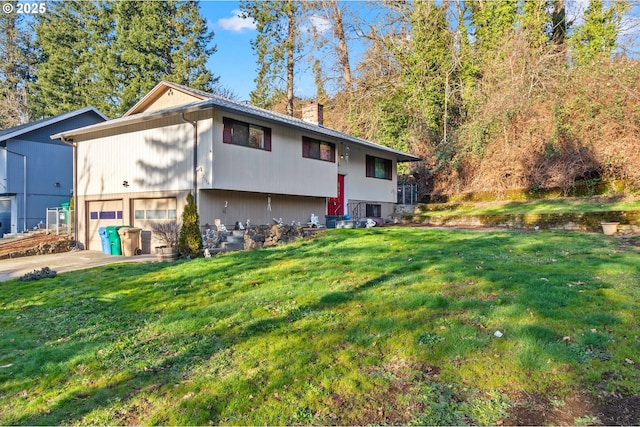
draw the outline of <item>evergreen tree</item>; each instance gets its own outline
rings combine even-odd
[[[523,3],[523,10],[519,18],[521,30],[530,47],[535,48],[541,48],[554,36],[549,32],[551,20],[550,10],[553,8],[549,0],[530,0]]]
[[[445,7],[438,5],[433,2],[415,2],[411,17],[411,37],[409,47],[403,54],[405,61],[402,75],[405,86],[407,99],[415,108],[414,114],[420,117],[426,124],[432,135],[442,135],[444,131],[444,121],[448,115],[445,107],[449,90],[449,84],[456,67],[452,55],[452,39],[448,27]]]
[[[613,2],[609,8],[605,8],[602,0],[591,0],[584,14],[584,21],[575,31],[570,37],[573,57],[576,64],[586,64],[604,58],[609,58],[617,46],[617,40],[620,30],[620,24],[623,17],[630,9],[630,5],[625,2]]]
[[[194,257],[198,255],[203,248],[202,237],[200,231],[200,222],[196,204],[193,196],[190,192],[186,197],[187,202],[182,214],[182,224],[178,238],[177,249],[180,254],[184,256]]]
[[[124,113],[161,80],[164,79],[205,91],[212,91],[214,85],[218,80],[206,68],[206,60],[216,51],[215,47],[210,47],[214,34],[207,30],[206,22],[200,14],[198,4],[193,1],[180,2],[172,1],[142,1],[127,0],[114,3],[113,10],[116,24],[114,42],[110,52],[117,62],[117,72],[121,95],[118,114]]]
[[[29,118],[26,97],[26,83],[32,79],[31,71],[34,61],[32,50],[30,33],[25,29],[24,15],[13,13],[1,13],[0,18],[0,129],[11,127],[27,122]],[[6,2],[15,7],[16,2]]]
[[[210,92],[217,90],[214,86],[218,84],[219,78],[212,75],[206,68],[206,60],[215,53],[216,47],[211,45],[215,33],[208,31],[206,21],[201,15],[197,1],[186,1],[178,4],[172,20],[176,36],[172,41],[173,45],[171,56],[172,69],[170,73],[166,78],[170,81],[197,89]]]
[[[33,114],[37,117],[53,115],[90,105],[94,106],[113,118],[124,113],[163,78],[203,90],[211,90],[217,81],[206,68],[206,61],[216,48],[210,46],[214,33],[207,31],[205,19],[201,17],[197,1],[130,1],[124,0],[119,2],[97,1],[48,1],[48,12],[39,17],[36,27],[36,41],[39,57],[36,73],[37,83],[30,85]]]
[[[250,95],[252,104],[265,108],[269,107],[274,103],[276,94],[282,91],[281,81],[285,81],[285,88],[287,103],[287,115],[293,115],[294,91],[294,80],[296,55],[300,50],[300,44],[296,21],[301,13],[301,5],[297,2],[292,0],[280,1],[270,1],[254,0],[242,2],[241,6],[244,18],[250,18],[254,20],[258,33],[256,39],[252,41],[252,47],[257,55],[258,75],[255,80],[256,88]],[[281,73],[285,69],[285,76]]]
[[[104,34],[95,34],[95,24],[99,18],[95,2],[49,1],[47,5],[47,13],[38,15],[35,28],[38,62],[35,71],[36,81],[29,85],[29,95],[31,113],[34,118],[47,117],[91,105],[101,108],[105,107],[92,95],[101,82],[96,82],[99,67],[95,48],[92,44],[95,40],[103,38]]]
[[[478,57],[481,63],[498,58],[506,56],[505,52],[502,52],[502,46],[506,41],[510,40],[510,36],[515,32],[515,26],[518,9],[518,4],[517,0],[502,0],[500,1],[479,1],[470,3],[471,19],[475,37],[475,53]]]

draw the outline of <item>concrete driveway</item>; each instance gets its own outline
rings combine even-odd
[[[40,255],[10,259],[0,260],[0,282],[18,278],[27,273],[47,267],[59,273],[95,267],[114,263],[129,262],[153,262],[157,261],[156,255],[122,256],[117,256],[107,255],[97,251],[73,251],[65,253],[46,255]]]

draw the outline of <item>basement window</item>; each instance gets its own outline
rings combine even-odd
[[[366,217],[377,218],[378,218],[382,217],[381,210],[381,205],[379,204],[366,204]]]

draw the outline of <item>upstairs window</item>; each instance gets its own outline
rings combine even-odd
[[[308,158],[326,161],[335,163],[335,144],[314,139],[306,137],[302,137],[303,147],[303,157]]]
[[[391,180],[392,178],[392,161],[390,160],[367,155],[366,158],[366,176],[368,177]]]
[[[224,143],[271,151],[271,129],[266,127],[251,124],[225,117],[223,120],[223,141]]]

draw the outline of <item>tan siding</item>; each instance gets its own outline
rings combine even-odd
[[[198,120],[198,149],[196,173],[201,224],[212,224],[218,218],[231,227],[237,221],[245,222],[249,217],[254,224],[273,223],[272,218],[282,218],[285,223],[298,222],[306,225],[311,214],[319,215],[322,223],[326,212],[326,198],[337,196],[336,184],[338,173],[345,174],[345,202],[362,201],[382,204],[384,217],[396,199],[396,162],[393,160],[393,180],[384,180],[366,177],[365,158],[366,153],[388,159],[384,152],[327,139],[321,139],[336,144],[336,163],[302,158],[302,136],[318,137],[314,134],[215,110],[187,114],[187,120]],[[78,185],[80,229],[79,235],[87,245],[94,233],[88,229],[86,203],[93,200],[123,200],[124,225],[133,224],[134,199],[147,198],[176,198],[178,219],[182,212],[187,193],[194,189],[193,126],[183,122],[178,115],[134,124],[120,129],[97,132],[78,139]],[[272,152],[222,143],[222,116],[272,128]],[[271,197],[271,211],[267,210],[268,197]],[[128,181],[129,187],[123,187],[123,181]]]
[[[206,119],[201,119],[198,123],[198,187],[202,189],[210,189],[213,185],[213,121],[210,117]]]
[[[145,123],[129,127],[126,132],[78,143],[79,168],[78,173],[78,189],[79,195],[113,194],[119,192],[132,192],[188,189],[193,186],[193,127],[186,123],[168,125],[160,128],[145,129]],[[128,181],[129,187],[123,187],[123,181]]]
[[[326,162],[302,157],[302,139],[303,133],[289,128],[255,120],[249,120],[238,115],[216,112],[213,127],[213,188],[257,192],[327,197],[335,196],[336,190],[337,163]],[[272,128],[272,151],[268,151],[222,143],[222,116]]]
[[[217,190],[200,192],[200,219],[202,225],[208,224],[213,225],[218,218],[228,227],[233,227],[236,222],[242,222],[244,225],[249,218],[252,224],[273,224],[273,218],[282,218],[283,222],[289,224],[294,221],[306,225],[312,213],[320,216],[320,221],[324,223],[325,199],[323,198],[260,194]],[[269,196],[271,200],[271,211],[268,210]]]
[[[345,196],[350,202],[355,200],[396,203],[397,197],[397,183],[396,162],[393,160],[391,180],[372,178],[366,176],[366,156],[367,154],[383,158],[392,159],[380,152],[351,147],[348,165],[348,169],[349,173],[345,179]]]
[[[195,102],[200,100],[200,98],[194,96],[177,90],[166,90],[162,95],[155,99],[152,103],[148,105],[144,111],[147,112],[161,110],[163,109]]]
[[[192,103],[203,99],[194,95],[172,88],[166,88],[158,95],[152,99],[147,100],[147,102],[137,108],[135,114],[160,110],[177,106]]]

